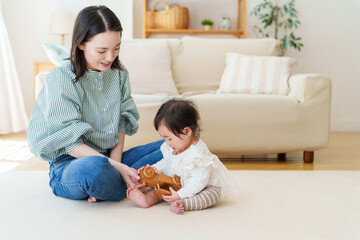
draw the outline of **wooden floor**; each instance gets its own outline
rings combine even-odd
[[[228,169],[235,170],[360,170],[360,133],[331,133],[328,148],[316,151],[315,150],[314,163],[303,163],[303,153],[301,152],[287,153],[287,157],[286,161],[281,161],[277,160],[276,155],[246,156],[240,159],[230,159],[232,160],[221,159]],[[48,163],[40,160],[34,157],[27,161],[19,161],[20,164],[12,170],[48,170]],[[26,133],[24,132],[5,135],[0,135],[0,139],[26,140]],[[0,159],[0,163],[6,161],[1,159]]]

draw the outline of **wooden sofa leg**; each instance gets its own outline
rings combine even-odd
[[[303,160],[305,163],[313,163],[314,157],[314,151],[304,151]]]
[[[285,161],[286,159],[286,153],[278,153],[277,155],[277,159],[280,161]]]

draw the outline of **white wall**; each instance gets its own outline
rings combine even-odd
[[[94,0],[7,0],[1,0],[2,6],[5,24],[6,24],[20,81],[25,102],[25,108],[29,117],[34,103],[34,62],[41,61],[49,61],[44,51],[42,44],[47,43],[61,44],[61,40],[60,36],[50,34],[50,21],[52,12],[57,11],[68,11],[72,12],[76,15],[82,8],[92,5],[97,5],[102,4],[108,6],[117,15],[121,22],[124,30],[123,35],[124,38],[132,38],[133,20],[133,5],[132,0],[108,0],[106,1]],[[65,45],[70,45],[70,37],[65,37]]]
[[[360,49],[358,45],[360,41],[360,29],[358,25],[360,21],[360,16],[357,12],[360,7],[360,0],[349,0],[345,1],[337,0],[297,0],[296,5],[302,23],[297,32],[303,38],[304,48],[300,53],[294,50],[289,51],[287,55],[295,58],[299,64],[294,68],[294,73],[319,73],[328,75],[332,80],[333,87],[331,113],[331,131],[360,131],[360,93]],[[109,0],[105,1],[89,0],[2,0],[3,12],[8,30],[24,96],[26,109],[29,115],[33,104],[33,62],[38,61],[48,61],[42,46],[44,42],[60,43],[60,36],[49,35],[49,23],[52,11],[61,10],[72,11],[76,13],[85,6],[104,3],[116,13],[122,22],[124,29],[124,37],[129,38],[142,38],[142,0]],[[200,21],[204,18],[212,18],[217,25],[220,21],[220,14],[227,12],[233,21],[234,28],[237,11],[237,0],[166,0],[170,3],[176,2],[189,7],[191,20],[190,27],[195,28],[200,28]],[[255,18],[247,16],[247,37],[252,38],[256,35],[248,28],[256,22]],[[247,10],[248,14],[253,7],[263,0],[247,0]],[[158,35],[154,37],[173,37],[173,35]],[[213,36],[200,35],[204,37],[219,37]],[[221,35],[221,37],[232,37],[228,35]],[[66,44],[69,44],[69,39],[66,39]],[[151,0],[150,4],[156,1]]]
[[[360,88],[360,27],[357,26],[360,21],[360,15],[357,13],[360,8],[360,0],[354,0],[343,1],[339,0],[299,0],[297,2],[302,24],[298,32],[303,37],[305,45],[304,49],[300,52],[294,50],[289,52],[287,55],[295,58],[299,63],[295,70],[300,73],[303,72],[320,73],[328,75],[332,80],[331,131],[360,131],[360,96],[359,92]]]
[[[298,64],[294,69],[294,73],[318,73],[328,75],[332,80],[331,130],[332,131],[360,131],[360,46],[360,29],[359,25],[360,19],[358,12],[360,8],[360,0],[349,0],[345,1],[337,0],[297,0],[296,5],[301,23],[299,29],[295,32],[303,38],[303,42],[305,46],[301,52],[294,50],[289,50],[286,55],[295,58]],[[190,9],[190,27],[201,28],[200,21],[204,18],[211,18],[217,25],[220,21],[220,13],[227,12],[233,20],[234,29],[237,11],[237,0],[204,0],[200,1],[184,0],[168,0],[169,3],[178,2]],[[142,1],[134,0],[134,37],[142,37]],[[257,21],[254,16],[248,16],[254,6],[263,1],[261,0],[247,0],[247,38],[255,38],[256,36],[250,27],[254,25]],[[166,37],[174,37],[174,35],[152,35],[151,38]],[[156,0],[149,0],[149,7],[153,6]],[[218,37],[216,36],[198,35],[201,37]]]

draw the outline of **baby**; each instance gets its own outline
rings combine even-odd
[[[237,194],[238,190],[237,185],[231,177],[229,172],[216,155],[211,153],[204,142],[199,137],[200,128],[199,123],[200,118],[194,104],[188,100],[172,99],[162,104],[155,117],[154,122],[155,128],[165,141],[160,148],[164,158],[152,166],[157,173],[162,173],[169,176],[177,175],[181,177],[182,188],[176,192],[170,187],[171,195],[162,197],[166,202],[170,203],[170,210],[178,214],[182,214],[186,211],[204,209],[215,205],[221,197]],[[161,199],[155,195],[153,189],[145,188],[132,188],[127,191],[127,197],[141,207],[147,208],[161,201]],[[144,168],[143,166],[139,172]]]

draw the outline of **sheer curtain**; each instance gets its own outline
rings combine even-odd
[[[3,17],[2,12],[1,0],[0,1],[0,134],[4,134],[12,132],[16,132],[24,130],[27,126],[28,120],[25,110],[24,102],[15,65],[11,48],[5,24]]]

